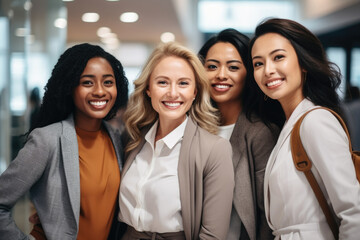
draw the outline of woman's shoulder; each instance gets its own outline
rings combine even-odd
[[[317,109],[312,111],[306,115],[300,127],[300,136],[311,136],[312,139],[318,137],[322,138],[326,136],[331,136],[334,134],[344,137],[346,136],[345,132],[341,125],[339,121],[330,111],[323,109]]]
[[[320,127],[323,127],[325,123],[326,124],[335,125],[341,127],[341,126],[338,119],[336,118],[334,114],[329,111],[325,109],[320,108],[312,111],[307,114],[303,120],[302,125],[308,129],[315,130]]]
[[[43,127],[35,128],[29,135],[30,138],[34,138],[35,137],[39,138],[43,138],[47,141],[50,141],[55,140],[59,138],[59,136],[63,135],[66,128],[70,129],[70,131],[74,131],[75,133],[75,129],[74,126],[65,122],[67,120],[63,120],[55,123],[53,123]],[[65,125],[70,125],[67,127],[63,126]]]

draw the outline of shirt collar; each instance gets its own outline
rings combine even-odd
[[[181,140],[182,140],[185,130],[186,125],[188,120],[188,115],[185,120],[180,125],[167,135],[163,138],[158,141],[163,141],[169,149],[171,149]],[[154,144],[154,143],[156,132],[158,125],[158,120],[157,120],[145,136],[145,140],[150,143],[153,148]]]

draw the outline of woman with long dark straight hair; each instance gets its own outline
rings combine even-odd
[[[291,148],[290,137],[294,124],[306,112],[320,106],[326,107],[339,112],[339,100],[336,90],[340,83],[340,74],[336,66],[328,61],[324,50],[318,38],[302,25],[292,20],[275,18],[263,22],[257,26],[254,37],[250,43],[251,59],[252,63],[251,72],[254,76],[257,84],[263,92],[263,96],[276,100],[281,104],[282,110],[276,112],[286,119],[277,143],[270,156],[265,173],[264,193],[266,217],[276,239],[334,239],[334,236],[319,205],[318,201],[304,173],[297,170],[294,165]],[[325,109],[317,109],[307,114],[300,127],[300,137],[305,150],[312,163],[311,170],[332,209],[339,224],[339,239],[358,239],[360,235],[360,186],[356,178],[355,172],[349,149],[349,141],[344,130],[334,115]]]

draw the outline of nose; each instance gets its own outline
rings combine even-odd
[[[274,64],[270,61],[268,61],[265,65],[265,74],[268,78],[269,77],[274,73],[275,73],[275,68]]]
[[[105,87],[100,84],[96,84],[94,89],[93,94],[98,97],[102,97],[105,96],[106,92],[104,88]]]
[[[171,84],[169,87],[168,96],[173,99],[177,98],[178,96],[178,92],[177,85],[175,84]]]
[[[228,76],[227,78],[227,71],[226,67],[223,67],[223,66],[219,68],[217,73],[217,77],[216,75],[217,79],[219,79],[221,81],[227,80]]]

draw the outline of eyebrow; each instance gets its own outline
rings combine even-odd
[[[227,64],[230,63],[235,63],[233,62],[238,63],[242,64],[243,63],[239,60],[230,60],[226,62]],[[207,60],[206,61],[206,62],[210,62],[208,61],[213,62],[219,63],[221,62],[215,59],[209,59]]]
[[[271,55],[279,51],[283,51],[286,52],[286,50],[284,49],[276,49],[272,51],[271,51],[269,55]],[[259,58],[263,58],[260,56],[255,56],[252,58],[253,60]]]
[[[86,75],[82,75],[81,74],[80,79],[82,78],[86,78],[86,77],[90,78],[94,78],[96,76],[94,75],[88,74]],[[101,76],[104,78],[105,77],[114,77],[114,75],[110,74],[105,74]]]
[[[167,80],[171,79],[167,76],[163,75],[159,75],[159,76],[154,77],[154,80],[165,79]],[[193,78],[189,77],[183,76],[185,77],[181,77],[177,79],[177,81],[180,80],[190,80]]]

